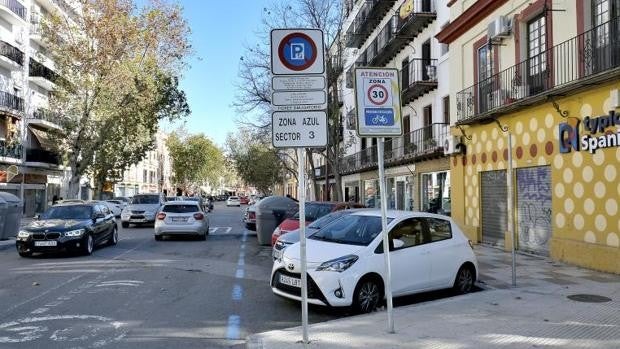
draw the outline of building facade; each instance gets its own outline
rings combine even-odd
[[[620,273],[620,222],[618,211],[620,192],[620,114],[616,114],[620,105],[620,0],[537,1],[521,0],[481,0],[475,1],[451,0],[450,5],[450,22],[436,37],[450,48],[450,90],[453,127],[450,132],[461,140],[460,153],[451,157],[452,216],[474,241],[511,248],[513,240],[517,249],[550,256],[554,259],[609,272]],[[507,233],[509,222],[513,224],[515,239]]]
[[[426,0],[381,1],[344,1],[346,19],[341,36],[342,50],[341,58],[342,69],[336,86],[330,88],[331,100],[337,100],[343,122],[343,127],[341,144],[346,153],[341,160],[337,170],[340,174],[344,201],[356,201],[370,207],[379,207],[379,187],[377,165],[377,138],[358,138],[355,132],[357,115],[354,85],[354,69],[360,67],[378,67],[398,69],[400,80],[404,136],[384,139],[388,209],[411,210],[420,210],[450,215],[451,210],[450,185],[451,181],[449,160],[444,154],[444,143],[449,135],[450,100],[448,58],[450,53],[447,45],[440,45],[435,36],[449,19],[449,10],[444,1]],[[321,199],[333,197],[334,181],[331,175],[335,171],[319,160],[315,173],[321,186]]]
[[[143,160],[124,171],[122,181],[114,184],[114,191],[108,195],[127,197],[142,193],[164,193],[173,197],[176,193],[176,189],[173,186],[171,179],[173,175],[172,164],[172,159],[166,144],[168,135],[162,132],[157,132],[155,143],[153,150],[147,152]]]
[[[41,40],[40,21],[49,13],[58,11],[69,18],[75,18],[76,12],[63,0],[8,0],[0,2],[0,190],[13,193],[24,201],[24,215],[30,216],[45,209],[54,196],[61,197],[65,195],[66,185],[69,175],[48,136],[48,130],[59,127],[58,122],[62,116],[53,114],[46,109],[49,95],[53,90],[56,77],[53,63],[46,54],[45,43]],[[86,180],[81,191],[82,196],[90,197],[88,184]]]

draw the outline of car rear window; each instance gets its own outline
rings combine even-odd
[[[189,204],[173,204],[171,205],[165,205],[162,209],[163,212],[174,213],[189,213],[196,212],[200,211],[200,210],[197,205]]]
[[[307,221],[314,221],[332,212],[335,205],[333,204],[325,204],[311,203],[307,203],[305,207],[305,215]],[[294,217],[295,219],[299,219],[299,212],[297,212]]]
[[[132,204],[159,204],[159,196],[157,195],[140,195],[138,196],[134,196],[132,200]]]
[[[228,199],[233,200],[237,200],[240,198],[233,196],[232,196]]]

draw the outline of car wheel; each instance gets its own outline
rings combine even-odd
[[[32,256],[32,252],[26,252],[18,251],[19,256],[23,257],[25,258],[30,257]]]
[[[156,241],[161,241],[163,237],[162,235],[155,235],[154,237]]]
[[[94,249],[94,240],[91,234],[89,234],[86,236],[86,240],[83,247],[83,254],[86,255],[91,255]]]
[[[210,229],[209,225],[206,230],[206,231],[205,235],[209,235]]]
[[[116,227],[114,227],[111,235],[107,242],[109,246],[112,246],[117,244],[118,242],[118,232]]]
[[[129,223],[127,222],[122,222],[122,226],[123,228],[127,228],[129,227]]]
[[[369,313],[375,310],[379,304],[382,299],[382,291],[378,283],[374,280],[370,278],[362,280],[357,286],[353,295],[353,310],[357,313]]]
[[[471,266],[463,265],[457,273],[454,284],[453,288],[457,293],[462,294],[468,293],[472,291],[475,279],[474,273]]]

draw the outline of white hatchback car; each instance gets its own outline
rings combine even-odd
[[[308,303],[327,306],[352,306],[356,312],[372,312],[384,299],[385,268],[381,230],[380,210],[366,210],[346,215],[330,223],[309,237],[307,241],[308,293]],[[464,293],[471,291],[477,278],[478,264],[470,242],[450,217],[427,213],[400,211],[388,211],[388,229],[389,233],[393,297],[453,287],[457,292]],[[285,249],[282,257],[274,262],[271,278],[272,291],[277,295],[301,301],[300,254],[299,242]]]
[[[226,202],[226,206],[236,206],[240,207],[241,205],[239,197],[235,196],[230,196],[227,200]]]
[[[155,240],[161,240],[164,235],[193,235],[202,240],[206,240],[206,237],[209,233],[209,221],[207,216],[199,205],[197,201],[169,201],[163,205],[157,214],[155,225]]]

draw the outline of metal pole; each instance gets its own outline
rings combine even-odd
[[[302,314],[303,343],[309,343],[308,334],[308,313],[307,290],[307,267],[306,244],[306,240],[305,233],[306,229],[305,218],[305,203],[306,199],[305,186],[305,156],[304,149],[301,148],[297,150],[298,152],[298,185],[299,213],[300,235],[301,280]]]
[[[516,239],[514,230],[513,193],[513,175],[512,152],[512,137],[511,132],[508,132],[508,157],[507,190],[507,197],[508,231],[511,238],[512,270],[512,286],[516,288]]]
[[[387,302],[388,324],[388,333],[395,333],[393,317],[393,306],[391,284],[391,268],[389,252],[389,241],[387,227],[387,202],[384,163],[384,137],[380,137],[378,143],[377,142],[378,154],[379,182],[381,210],[381,216],[384,253],[386,281],[385,284],[385,291]]]

